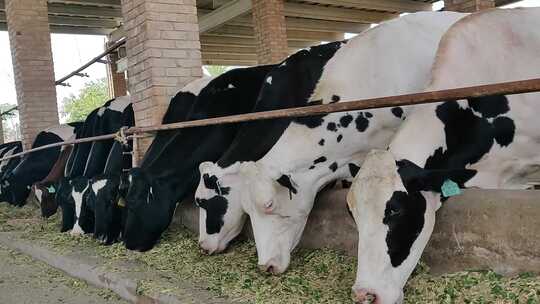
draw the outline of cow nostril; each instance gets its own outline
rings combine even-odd
[[[370,291],[364,290],[360,290],[358,291],[353,291],[353,297],[355,304],[374,304],[378,303],[376,294]]]
[[[275,274],[277,273],[276,270],[277,269],[274,265],[268,264],[264,264],[266,265],[259,265],[259,267],[260,271],[271,274]]]
[[[199,247],[202,253],[206,255],[211,255],[215,252],[212,250],[208,249],[201,246],[201,244],[199,244]]]

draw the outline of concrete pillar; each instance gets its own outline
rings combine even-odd
[[[496,7],[494,0],[444,0],[445,10],[449,11],[468,12],[473,12]]]
[[[259,64],[271,64],[281,62],[288,54],[288,49],[285,18],[283,11],[284,7],[283,0],[252,0],[253,8],[252,14],[255,33],[255,37],[257,41],[257,56]]]
[[[56,94],[54,80],[54,71],[47,11],[47,0],[6,0],[6,16],[10,42],[21,128],[23,145],[26,150],[30,147],[37,133],[48,127],[59,124]]]
[[[171,98],[180,88],[197,78],[202,77],[202,66],[196,4],[196,0],[122,0],[122,11],[124,19],[124,28],[127,34],[128,86],[132,98],[137,126],[146,126],[159,124]],[[139,139],[140,155],[142,156],[151,142],[151,138]]]
[[[107,71],[108,76],[109,92],[110,96],[114,98],[127,95],[127,83],[124,72],[117,73],[117,63],[119,56],[117,52],[112,52],[114,53],[109,54],[108,58]]]

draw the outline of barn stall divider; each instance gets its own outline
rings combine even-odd
[[[464,195],[453,198],[440,210],[435,230],[424,254],[424,259],[435,273],[470,269],[489,268],[505,275],[537,270],[540,274],[540,259],[536,253],[540,252],[540,240],[536,235],[540,222],[540,197],[537,191],[479,190],[465,190]],[[244,114],[143,127],[124,128],[116,133],[79,139],[46,145],[2,158],[0,161],[55,147],[111,139],[115,139],[122,142],[133,140],[134,152],[141,134],[165,130],[170,130],[280,118],[293,118],[341,112],[371,109],[432,103],[450,100],[540,92],[540,78],[409,94],[359,100],[337,103]],[[325,248],[341,249],[351,255],[356,255],[357,237],[356,227],[346,208],[346,190],[320,192],[299,246],[309,248]],[[198,209],[192,204],[186,204],[176,216],[176,220],[193,231],[198,231]],[[507,212],[508,203],[512,201],[512,212]],[[134,168],[139,157],[133,154]],[[341,204],[341,208],[336,208],[336,203]]]

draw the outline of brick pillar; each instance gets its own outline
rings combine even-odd
[[[3,119],[4,118],[0,117],[0,144],[3,144],[5,139],[4,138],[3,123]]]
[[[110,96],[114,98],[127,95],[127,83],[124,72],[117,73],[117,66],[116,64],[119,58],[117,51],[109,54],[108,59],[107,69],[109,89]]]
[[[127,34],[128,78],[128,84],[133,103],[137,126],[147,126],[160,123],[163,115],[171,98],[180,88],[197,78],[202,77],[202,66],[196,4],[196,0],[122,0],[122,11],[124,18],[124,28]],[[151,142],[151,138],[145,138],[138,141],[142,156]]]
[[[473,12],[496,7],[494,0],[444,0],[445,10],[449,11],[468,12]]]
[[[283,0],[252,0],[253,8],[252,13],[256,39],[258,44],[257,48],[258,64],[267,64],[278,63],[288,56],[288,50],[285,18],[283,12]]]
[[[11,50],[20,119],[23,145],[26,149],[30,147],[37,133],[48,127],[59,124],[54,77],[54,71],[47,11],[47,0],[6,0],[6,14]]]

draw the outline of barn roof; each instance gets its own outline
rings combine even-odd
[[[431,10],[431,4],[437,0],[285,0],[284,11],[286,18],[288,42],[291,51],[323,41],[332,41],[342,39],[344,33],[357,33],[367,28],[372,23],[377,23],[395,17],[401,13]],[[251,65],[256,63],[254,30],[251,19],[251,0],[197,0],[203,62],[205,64],[242,65]],[[52,33],[93,34],[112,34],[116,37],[123,37],[121,4],[119,0],[48,0],[50,28]],[[0,0],[0,29],[6,30],[5,1]],[[516,0],[496,0],[498,6],[518,1]]]

